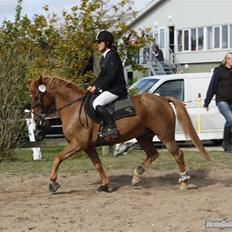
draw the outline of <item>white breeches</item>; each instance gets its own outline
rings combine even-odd
[[[103,92],[97,97],[96,98],[93,102],[93,108],[96,109],[96,106],[99,105],[104,106],[117,99],[118,98],[120,97],[107,91],[105,91]]]

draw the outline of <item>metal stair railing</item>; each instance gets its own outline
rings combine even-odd
[[[151,73],[149,74],[158,75],[166,75],[165,70],[164,72],[163,63],[162,65],[155,56],[151,45],[149,48],[149,59],[148,63],[150,70]]]
[[[170,68],[171,69],[172,69],[174,73],[184,73],[184,71],[177,58],[175,54],[174,55],[172,48],[171,50],[169,46],[168,51],[169,56],[167,62]]]
[[[159,62],[154,53],[152,46],[147,46],[143,48],[142,53],[140,51],[139,57],[140,57],[138,62],[143,65],[146,64],[149,69],[149,75],[167,75],[173,73],[184,73],[184,71],[177,58],[176,57],[176,56],[170,48],[169,46],[168,51],[168,59],[164,59],[166,60],[163,62]]]

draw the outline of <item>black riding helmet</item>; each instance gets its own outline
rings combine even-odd
[[[107,41],[111,44],[114,42],[114,38],[111,32],[104,30],[102,31],[101,31],[97,34],[96,38],[97,42]]]

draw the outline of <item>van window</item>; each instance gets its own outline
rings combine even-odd
[[[139,92],[140,93],[147,92],[155,83],[159,81],[159,79],[140,79],[140,80],[136,82],[133,86],[133,89],[137,89]]]
[[[184,100],[184,81],[182,80],[172,80],[170,81],[164,82],[154,93],[159,95],[162,96],[171,96],[176,98],[182,101]]]

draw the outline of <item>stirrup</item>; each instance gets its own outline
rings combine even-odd
[[[118,136],[118,132],[116,128],[111,128],[113,129],[107,128],[106,130],[102,132],[102,136],[105,137],[109,136],[111,138],[117,138]]]

